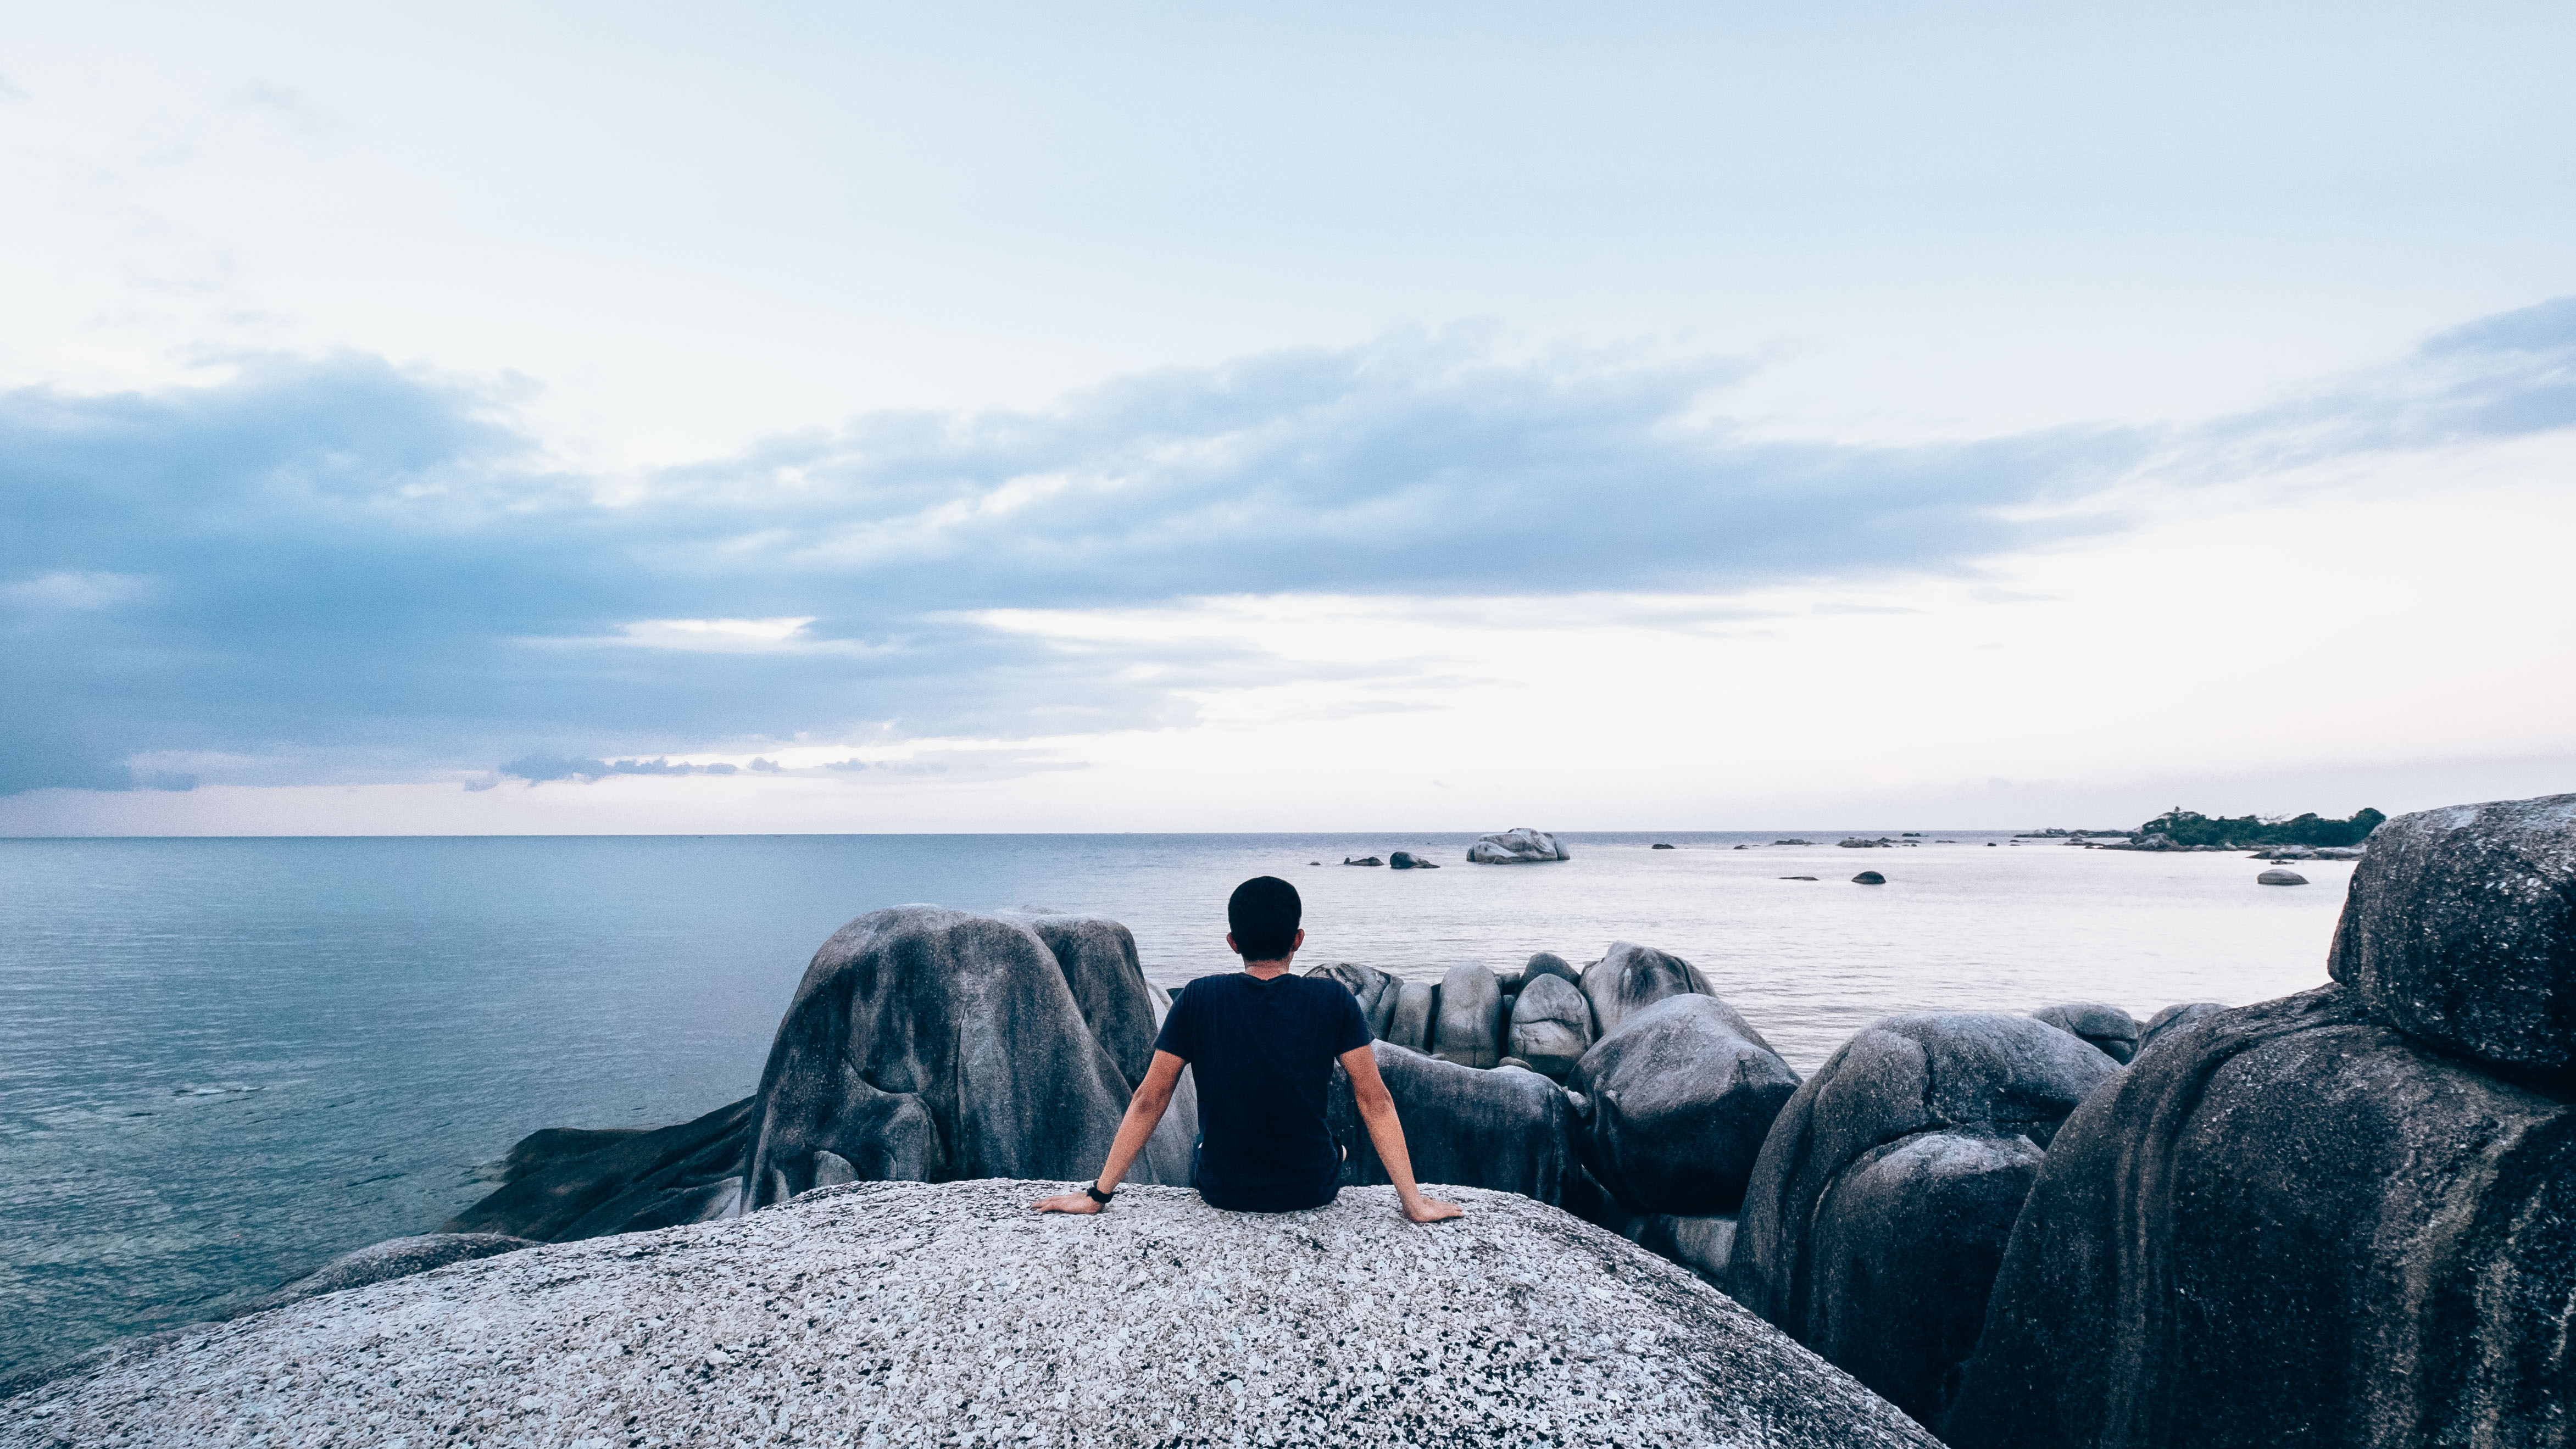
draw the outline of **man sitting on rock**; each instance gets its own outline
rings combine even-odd
[[[1298,977],[1289,968],[1303,940],[1300,898],[1291,883],[1263,875],[1242,883],[1230,897],[1228,947],[1243,957],[1243,971],[1192,981],[1174,1004],[1161,1030],[1149,1070],[1132,1097],[1101,1174],[1088,1188],[1039,1201],[1039,1211],[1093,1214],[1108,1202],[1170,1103],[1182,1067],[1194,1065],[1202,1131],[1191,1180],[1207,1203],[1225,1210],[1276,1212],[1321,1207],[1337,1197],[1343,1153],[1330,1135],[1326,1114],[1332,1063],[1337,1057],[1352,1082],[1359,1111],[1409,1220],[1426,1223],[1463,1215],[1459,1205],[1424,1197],[1414,1180],[1402,1127],[1371,1050],[1372,1036],[1352,994],[1333,980]]]

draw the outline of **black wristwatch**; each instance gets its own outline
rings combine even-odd
[[[1114,1192],[1105,1192],[1100,1190],[1096,1177],[1091,1183],[1086,1185],[1084,1191],[1097,1205],[1106,1206],[1111,1202],[1114,1196]]]

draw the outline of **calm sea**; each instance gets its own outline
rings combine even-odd
[[[1624,938],[1688,957],[1804,1072],[1868,1019],[1921,1008],[2025,1010],[2061,1000],[2108,999],[2143,1015],[2176,1000],[2247,1002],[2317,985],[2350,866],[2307,864],[2308,888],[2258,888],[2259,863],[2236,855],[2147,856],[1948,831],[1900,850],[1775,847],[1766,834],[1568,835],[1575,860],[1539,868],[1460,864],[1468,836],[878,836],[0,841],[0,1373],[120,1334],[213,1317],[351,1247],[430,1228],[487,1190],[490,1167],[520,1135],[544,1125],[662,1125],[749,1093],[786,1000],[815,946],[854,914],[896,903],[1103,912],[1131,926],[1150,976],[1171,984],[1234,964],[1222,951],[1226,893],[1253,873],[1286,875],[1307,900],[1307,965],[1344,958],[1426,978],[1465,958],[1506,967],[1543,948],[1583,963]],[[1451,863],[1435,873],[1341,868],[1342,857],[1400,849]],[[1864,866],[1888,875],[1874,890],[1847,883]]]

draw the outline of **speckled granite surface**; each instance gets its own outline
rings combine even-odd
[[[742,1219],[523,1250],[110,1349],[77,1371],[0,1404],[0,1445],[205,1444],[636,1446],[661,1444],[1071,1445],[1844,1446],[1932,1444],[1907,1418],[1685,1271],[1557,1210],[1504,1193],[1444,1189],[1470,1209],[1464,1221],[1421,1227],[1400,1218],[1390,1188],[1349,1189],[1331,1208],[1272,1216],[1218,1213],[1181,1188],[1133,1188],[1096,1218],[1038,1217],[1024,1205],[1056,1184],[980,1181],[954,1184],[873,1183],[826,1190]]]

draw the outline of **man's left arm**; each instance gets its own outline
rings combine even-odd
[[[1171,1101],[1184,1060],[1173,1052],[1157,1049],[1145,1077],[1132,1096],[1104,1166],[1094,1184],[1101,1193],[1111,1193],[1141,1153]],[[1085,1191],[1074,1191],[1042,1200],[1032,1205],[1042,1212],[1097,1213],[1101,1205]]]

